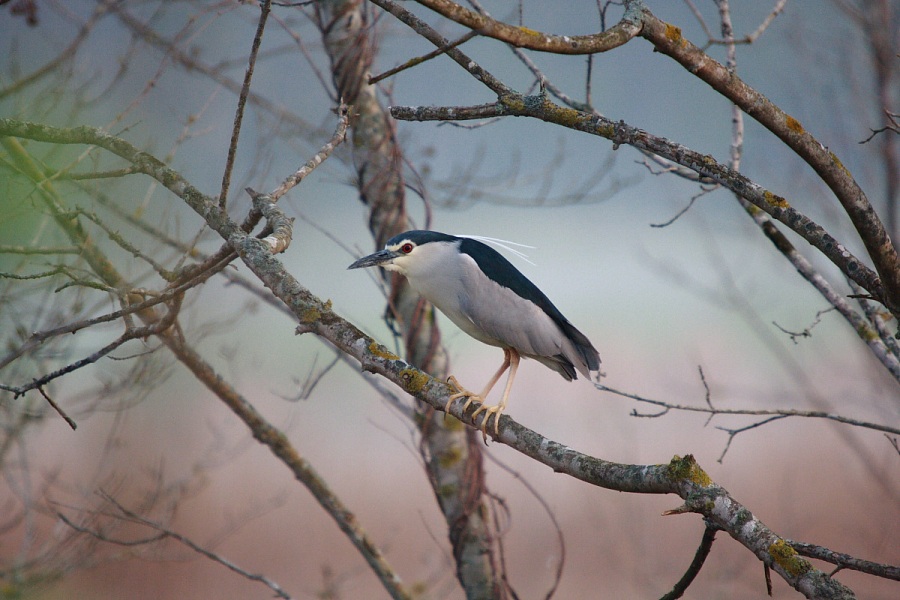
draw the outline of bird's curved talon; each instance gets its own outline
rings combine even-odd
[[[463,406],[462,413],[465,414],[469,407],[473,402],[483,403],[484,401],[482,397],[476,394],[469,394],[467,399]]]
[[[467,398],[462,410],[464,414],[473,401],[481,401],[481,397],[463,387],[453,375],[448,377],[447,382],[450,387],[456,391],[452,394],[450,396],[445,406],[445,418],[449,411],[451,404],[456,400],[463,397]]]
[[[483,435],[484,442],[487,443],[487,430],[490,418],[492,415],[494,418],[494,433],[497,437],[499,434],[499,419],[505,407],[500,405],[492,406],[487,406],[483,404],[478,408],[476,409],[472,416],[473,425],[477,417],[480,413],[485,412],[484,417],[479,428]]]

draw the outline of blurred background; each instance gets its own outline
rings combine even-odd
[[[526,243],[530,263],[508,255],[599,348],[606,385],[649,398],[700,406],[709,398],[719,408],[820,410],[896,427],[900,420],[899,386],[846,324],[775,249],[726,190],[701,193],[697,185],[660,172],[631,148],[530,120],[508,118],[477,127],[397,122],[398,137],[408,163],[408,207],[415,226]],[[11,598],[264,598],[272,592],[173,541],[124,547],[73,534],[55,513],[81,518],[108,495],[253,573],[263,573],[297,598],[381,598],[385,592],[358,553],[309,494],[242,424],[156,342],[133,343],[52,384],[52,396],[79,425],[73,432],[34,391],[22,398],[1,394],[4,427],[0,571]],[[260,11],[253,2],[14,1],[0,7],[0,116],[64,127],[98,126],[161,158],[206,194],[218,194],[243,74]],[[524,362],[506,412],[517,421],[577,450],[612,461],[652,465],[691,453],[709,474],[778,534],[886,564],[900,563],[900,491],[896,442],[873,430],[802,418],[779,420],[729,438],[726,432],[761,420],[679,412],[651,418],[658,410]],[[444,522],[423,470],[416,429],[361,373],[313,335],[295,336],[293,320],[220,276],[188,294],[179,322],[200,353],[290,439],[354,513],[408,585],[427,598],[461,598]],[[564,560],[557,597],[659,598],[689,565],[704,528],[697,515],[663,517],[680,499],[611,493],[555,473],[498,443],[486,449],[488,489],[503,500],[500,521],[508,578],[522,598],[544,597]],[[799,121],[842,160],[883,215],[890,203],[879,141],[860,145],[882,122],[870,37],[851,12],[877,2],[790,2],[753,44],[738,46],[738,75]],[[309,6],[275,6],[263,40],[228,198],[231,215],[240,220],[250,206],[243,187],[272,190],[330,139],[336,121],[328,61]],[[341,315],[390,347],[383,295],[371,273],[345,270],[356,257],[375,249],[353,178],[348,142],[279,203],[295,221],[294,242],[280,258],[297,279]],[[727,162],[731,139],[730,105],[640,38],[592,59],[591,98],[598,112]],[[144,176],[60,182],[65,198],[111,223],[115,230],[168,266],[181,256],[123,220],[110,206],[211,253],[222,243],[184,203]],[[828,188],[771,134],[747,118],[741,171],[818,222],[860,257],[865,252]],[[72,314],[101,314],[118,308],[108,296],[53,279],[6,280],[0,298],[0,334],[8,353],[28,334],[71,320]],[[493,102],[492,94],[444,56],[382,81],[384,104],[463,106]],[[721,533],[688,598],[757,598],[766,595],[762,567],[745,549]],[[64,240],[6,163],[0,166],[0,245],[55,246]],[[114,323],[54,341],[34,357],[0,369],[0,382],[16,386],[94,352],[121,332]],[[524,24],[548,33],[587,34],[601,28],[595,2],[523,2]],[[453,373],[469,388],[481,389],[503,357],[439,318]],[[371,72],[382,72],[433,48],[390,16],[371,10],[379,46]],[[462,48],[478,63],[521,92],[533,93],[533,75],[500,43],[475,39]],[[647,1],[648,7],[701,47],[709,39],[696,13],[719,36],[714,3]],[[584,98],[587,59],[528,53],[552,82],[573,97]],[[55,168],[110,170],[123,165],[101,151],[32,144],[28,148]],[[776,3],[733,1],[735,36],[755,32]],[[838,577],[864,598],[897,598],[898,584],[843,570]],[[95,235],[137,285],[159,285],[146,263],[115,247],[99,229]],[[52,257],[0,254],[0,272],[29,274],[52,268]],[[106,524],[101,515],[89,523],[118,539],[145,539],[157,533],[132,523]],[[850,293],[839,273],[797,237],[790,238],[843,293]],[[517,22],[520,4],[484,3],[497,19]],[[900,12],[894,5],[884,26],[896,50]],[[451,39],[463,32],[409,2]],[[900,105],[895,51],[891,102]],[[796,594],[775,577],[776,597]],[[724,61],[724,47],[712,45],[709,54]],[[615,23],[622,9],[613,6],[606,25]]]

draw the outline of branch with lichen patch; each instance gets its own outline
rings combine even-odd
[[[482,13],[471,11],[449,0],[416,0],[421,4],[449,19],[477,31],[482,34],[519,47],[559,54],[589,54],[611,50],[638,35],[650,42],[656,50],[671,57],[697,77],[738,106],[777,136],[813,169],[839,200],[863,241],[883,285],[880,300],[900,319],[900,257],[883,224],[862,189],[835,154],[804,129],[799,121],[786,113],[760,93],[744,82],[730,69],[719,63],[682,36],[680,28],[660,20],[639,0],[626,0],[623,18],[607,32],[585,36],[558,36],[504,24]],[[394,3],[390,0],[370,0],[397,15],[396,10],[386,8]],[[421,27],[414,27],[423,36]],[[466,68],[465,64],[450,56]],[[489,85],[495,92],[497,86]]]
[[[653,44],[656,50],[671,57],[686,69],[732,102],[778,137],[812,168],[838,199],[863,241],[881,279],[879,300],[900,317],[900,258],[884,226],[862,189],[836,155],[806,130],[798,120],[783,111],[762,94],[744,82],[730,69],[716,61],[683,37],[679,28],[660,20],[646,9],[642,13],[643,28],[639,34]],[[868,286],[860,284],[871,292]]]
[[[498,103],[467,107],[391,107],[391,113],[394,118],[412,121],[440,121],[483,118],[498,116],[527,116],[605,138],[613,142],[615,148],[624,144],[661,156],[731,190],[791,229],[824,254],[849,277],[880,301],[884,300],[883,288],[879,276],[851,253],[822,227],[791,206],[787,200],[753,182],[745,176],[720,163],[710,156],[701,154],[682,145],[631,126],[621,121],[617,122],[597,114],[587,113],[555,104],[545,96],[523,96],[513,92],[501,97]]]
[[[813,566],[720,486],[716,485],[691,457],[676,457],[666,465],[631,465],[615,463],[586,455],[514,422],[507,414],[500,418],[497,440],[553,469],[597,486],[631,493],[677,494],[685,503],[672,513],[694,512],[719,529],[728,533],[779,574],[793,587],[809,597],[826,598],[853,598],[851,591]],[[60,143],[89,143],[105,148],[132,163],[143,172],[159,181],[187,204],[238,253],[244,263],[297,317],[304,328],[327,340],[342,351],[358,360],[363,369],[380,374],[438,410],[443,410],[451,392],[447,385],[402,361],[333,311],[329,302],[323,302],[300,284],[271,252],[270,245],[248,234],[222,210],[214,199],[201,193],[179,174],[152,156],[138,150],[122,139],[88,128],[63,130],[0,119],[0,132]],[[164,332],[160,337],[176,352],[189,352],[175,337]],[[472,425],[470,416],[462,413],[461,402],[451,406],[451,414]],[[212,373],[203,379],[208,385],[218,379]]]
[[[494,38],[517,47],[552,53],[581,55],[604,52],[623,45],[639,34],[641,26],[640,11],[643,3],[632,0],[625,0],[625,14],[617,24],[606,31],[593,34],[572,36],[550,34],[519,26],[513,26],[494,19],[482,13],[472,11],[448,0],[415,0],[420,4],[429,8],[447,18],[476,31],[485,36]]]

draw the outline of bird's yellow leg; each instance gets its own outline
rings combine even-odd
[[[451,394],[445,406],[445,415],[449,413],[449,409],[452,403],[456,400],[463,397],[469,398],[464,406],[463,411],[464,412],[473,399],[481,400],[481,397],[477,396],[474,392],[471,392],[462,386],[455,377],[451,375],[448,378],[448,383],[452,389],[457,390],[452,394]]]
[[[485,443],[487,442],[487,426],[492,415],[494,416],[494,431],[495,435],[499,435],[499,418],[505,409],[510,392],[520,360],[518,352],[511,350],[505,350],[506,354],[505,364],[508,363],[509,373],[503,395],[497,406],[486,406],[483,404],[475,410],[472,416],[473,423],[479,413],[484,412],[485,414],[480,428],[482,432]],[[497,374],[498,379],[502,371]]]
[[[457,391],[452,394],[445,405],[445,415],[449,413],[449,408],[453,401],[466,396],[467,400],[463,407],[463,414],[474,400],[482,403],[502,375],[510,367],[510,350],[504,348],[504,362],[488,383],[480,394],[475,394],[462,387],[456,378],[452,375],[448,377],[448,384]]]

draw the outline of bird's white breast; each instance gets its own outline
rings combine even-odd
[[[474,338],[486,344],[503,347],[508,346],[518,349],[522,354],[537,356],[553,356],[561,353],[566,340],[556,323],[539,307],[485,276],[470,255],[459,253],[457,244],[432,243],[418,247],[417,252],[422,253],[402,269],[411,286],[434,305],[462,330]]]

